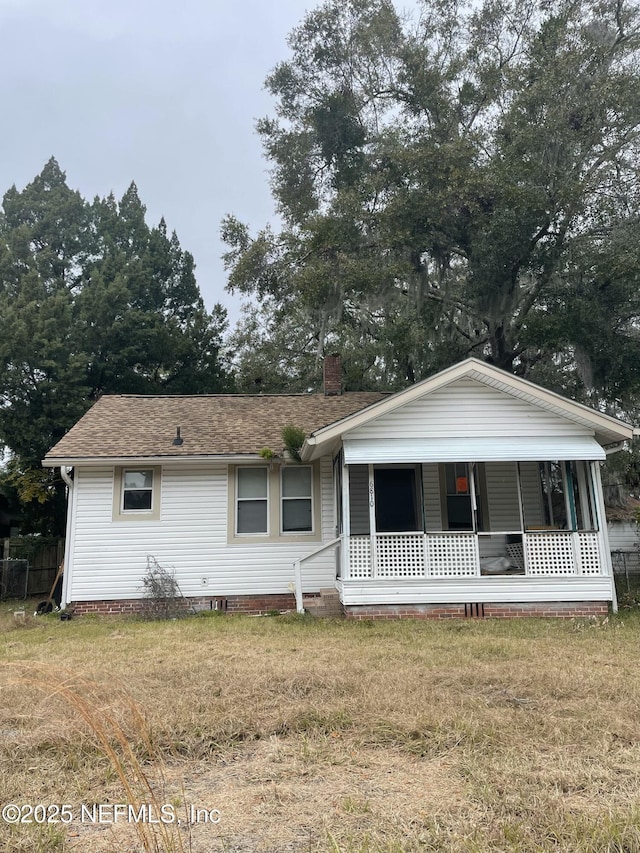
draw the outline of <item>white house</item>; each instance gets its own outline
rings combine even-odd
[[[183,594],[197,606],[248,612],[303,608],[303,598],[336,589],[345,615],[358,617],[429,616],[593,615],[606,613],[615,598],[599,469],[602,460],[634,435],[634,427],[471,358],[396,394],[339,393],[339,361],[329,356],[325,362],[325,394],[176,396],[103,396],[46,456],[44,465],[60,468],[69,488],[63,603],[79,612],[125,612],[139,609],[148,556],[173,569]],[[281,430],[287,423],[301,428],[306,436],[299,463],[284,457]]]

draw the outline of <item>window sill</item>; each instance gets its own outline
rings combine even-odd
[[[322,541],[320,535],[316,533],[309,533],[305,534],[284,534],[274,535],[252,534],[236,534],[228,538],[228,544],[239,545],[289,544],[292,543],[314,543]]]
[[[142,512],[120,513],[114,514],[112,521],[115,523],[122,522],[126,523],[139,522],[151,522],[160,520],[160,512]]]

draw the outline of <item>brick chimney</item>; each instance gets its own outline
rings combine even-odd
[[[324,392],[325,396],[334,396],[342,394],[342,381],[341,358],[337,353],[330,355],[325,355],[323,366],[323,374]]]

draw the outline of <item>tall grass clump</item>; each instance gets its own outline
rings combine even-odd
[[[71,732],[67,728],[62,714],[57,722],[65,732],[65,737],[74,736],[81,740],[88,736],[93,749],[81,749],[82,759],[76,758],[78,771],[81,760],[87,761],[87,752],[93,762],[103,756],[111,769],[113,778],[119,785],[125,803],[137,814],[143,806],[157,819],[149,822],[133,820],[126,825],[134,827],[142,852],[147,853],[183,853],[191,849],[188,821],[184,821],[188,831],[185,838],[178,825],[179,820],[177,810],[173,822],[158,820],[163,805],[167,802],[163,756],[154,744],[144,715],[137,704],[125,690],[110,684],[108,690],[82,675],[39,664],[21,662],[0,664],[1,688],[32,688],[44,695],[46,714],[55,720],[55,703],[61,701],[71,712]],[[58,849],[53,839],[49,839],[47,850]],[[44,839],[29,839],[30,849]],[[53,741],[44,747],[55,748]],[[38,827],[43,831],[51,827]]]

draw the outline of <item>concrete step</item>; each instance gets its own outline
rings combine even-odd
[[[319,596],[309,597],[303,598],[303,605],[306,611],[313,616],[324,617],[340,617],[342,614],[339,596],[336,590],[331,589],[329,590],[321,590]]]
[[[334,588],[330,588],[326,589],[320,589],[320,597],[327,600],[339,600],[339,595],[338,591]]]

